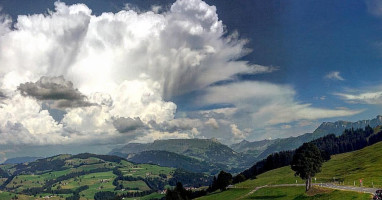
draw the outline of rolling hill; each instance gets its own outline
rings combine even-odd
[[[135,164],[117,156],[103,155],[99,155],[84,153],[85,154],[71,155],[66,154],[37,160],[33,162],[18,164],[6,164],[0,165],[0,195],[4,193],[8,195],[7,198],[0,197],[2,199],[9,199],[16,196],[20,199],[35,199],[47,197],[51,199],[76,199],[76,195],[82,199],[94,199],[95,193],[111,192],[124,197],[136,197],[150,195],[154,197],[160,197],[164,195],[156,192],[163,190],[170,185],[175,185],[177,181],[182,181],[187,186],[195,187],[209,184],[212,178],[202,173],[192,173],[182,170],[149,164]]]
[[[204,161],[199,160],[194,158],[178,154],[172,152],[156,150],[151,150],[149,151],[145,151],[135,154],[129,154],[128,160],[135,163],[147,163],[156,164],[160,166],[180,168],[188,171],[195,172],[208,172],[211,174],[217,174],[221,170],[226,170],[224,165],[217,165]]]

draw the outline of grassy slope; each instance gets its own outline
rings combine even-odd
[[[382,152],[382,142],[378,143],[360,150],[348,153],[332,156],[331,160],[323,164],[322,171],[321,173],[317,174],[317,182],[326,182],[331,181],[334,176],[337,180],[340,179],[344,181],[345,185],[353,185],[355,180],[357,180],[356,184],[359,186],[359,179],[363,178],[364,186],[372,187],[372,181],[375,187],[382,187],[382,180],[381,176],[382,164],[382,157],[379,152]],[[304,183],[304,181],[299,178],[294,176],[294,172],[287,166],[267,172],[257,176],[257,179],[250,180],[237,184],[236,187],[225,192],[218,192],[199,199],[234,199],[248,193],[253,188],[264,185],[287,184],[297,183]],[[330,194],[330,200],[345,195],[343,199],[351,199],[352,194],[358,197],[354,199],[361,199],[365,197],[356,193],[350,192],[346,194],[342,191],[336,191]],[[296,195],[300,189],[294,189],[300,187],[287,187],[289,189],[282,188],[276,190],[287,195]],[[264,192],[268,192],[271,196],[273,195],[270,191],[275,190],[275,188],[265,188],[253,194],[259,195]],[[327,199],[329,198],[328,194],[327,194],[315,197],[308,197],[312,199],[318,198]],[[257,197],[251,199],[263,199]],[[306,197],[299,197],[300,199],[304,199]],[[287,198],[279,198],[282,199],[289,199]]]
[[[175,170],[174,168],[162,167],[156,165],[148,164],[127,164],[122,167],[124,168],[120,168],[124,176],[142,177],[146,177],[147,175],[154,176],[159,176],[159,174],[164,174],[168,175],[169,174]]]
[[[297,183],[300,184],[304,183],[304,181],[298,177],[294,177],[294,172],[289,168],[291,167],[285,167],[277,169],[258,175],[256,179],[250,180],[240,183],[236,185],[237,187],[252,188],[259,186],[267,185],[284,184],[295,184],[297,179]]]
[[[382,150],[382,142],[378,143],[360,150],[348,153],[333,156],[331,160],[324,164],[322,168],[322,172],[317,175],[317,181],[321,181],[323,182],[332,180],[334,176],[337,180],[339,179],[344,181],[345,185],[353,185],[356,180],[356,186],[359,186],[359,179],[363,178],[363,185],[368,187],[372,187],[372,182],[374,185],[374,187],[382,187],[382,180],[381,176],[382,164],[382,158],[381,154]]]
[[[17,194],[6,192],[0,191],[0,199],[3,200],[12,200],[16,195],[18,199],[19,200],[41,200],[46,199],[48,198],[43,198],[48,195],[43,195],[40,197],[39,195],[35,197],[34,196],[30,196]],[[51,200],[64,200],[65,198],[65,196],[62,197],[64,198],[61,198],[57,196],[49,198]]]
[[[236,199],[248,193],[256,187],[265,185],[284,184],[292,184],[296,183],[296,179],[300,185],[304,181],[297,177],[295,177],[293,171],[288,167],[285,167],[277,169],[258,175],[257,179],[250,180],[237,184],[236,187],[224,192],[217,192],[213,194],[200,198],[204,200],[223,199],[221,200],[228,199]]]
[[[199,200],[232,200],[237,199],[244,196],[250,192],[253,188],[234,188],[224,192],[215,192],[206,196],[204,196],[196,199]]]
[[[129,198],[125,198],[125,200],[148,200],[155,199],[159,199],[165,196],[165,194],[154,193],[143,197],[137,197]]]

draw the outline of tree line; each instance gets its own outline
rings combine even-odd
[[[375,134],[373,130],[370,126],[367,126],[363,129],[346,129],[341,136],[337,136],[330,134],[325,136],[314,140],[310,142],[318,147],[324,160],[329,160],[331,155],[349,152],[361,149],[365,147],[376,143],[382,141],[382,130]],[[295,154],[295,149],[290,151],[283,151],[271,154],[267,158],[262,160],[258,162],[250,168],[246,170],[239,174],[243,175],[247,179],[251,179],[256,178],[257,175],[274,169],[290,165],[293,159],[293,155]],[[239,183],[234,181],[233,183]]]
[[[228,185],[229,186],[232,182],[233,178],[231,174],[227,172],[221,170],[217,177],[215,175],[211,184],[208,188],[207,190],[198,190],[194,191],[190,190],[186,190],[183,186],[181,182],[177,182],[175,187],[173,189],[169,189],[166,191],[166,195],[165,199],[168,200],[185,200],[194,199],[205,195],[208,193],[218,190],[218,189],[222,191],[226,190]]]

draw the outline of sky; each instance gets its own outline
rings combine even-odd
[[[60,1],[38,0],[0,0],[0,161],[14,156],[46,156],[61,153],[93,152],[106,154],[113,148],[132,142],[145,143],[160,139],[181,138],[216,138],[224,144],[238,143],[244,139],[251,141],[290,137],[312,132],[323,122],[340,120],[353,121],[373,118],[381,114],[382,94],[382,0],[319,1],[259,0],[254,1],[188,0],[117,0],[113,1],[97,0]]]

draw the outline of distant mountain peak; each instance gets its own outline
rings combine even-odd
[[[353,128],[356,129],[360,128],[364,128],[369,125],[370,126],[374,128],[380,125],[382,125],[382,115],[377,115],[376,118],[368,120],[361,120],[354,122],[345,121],[343,120],[339,120],[335,122],[323,122],[314,132],[314,134],[318,134],[322,136],[333,133],[333,134],[338,135],[342,134],[342,133],[345,129],[349,129]]]
[[[244,139],[245,140],[243,140],[237,144],[246,144],[251,143],[249,141]]]

